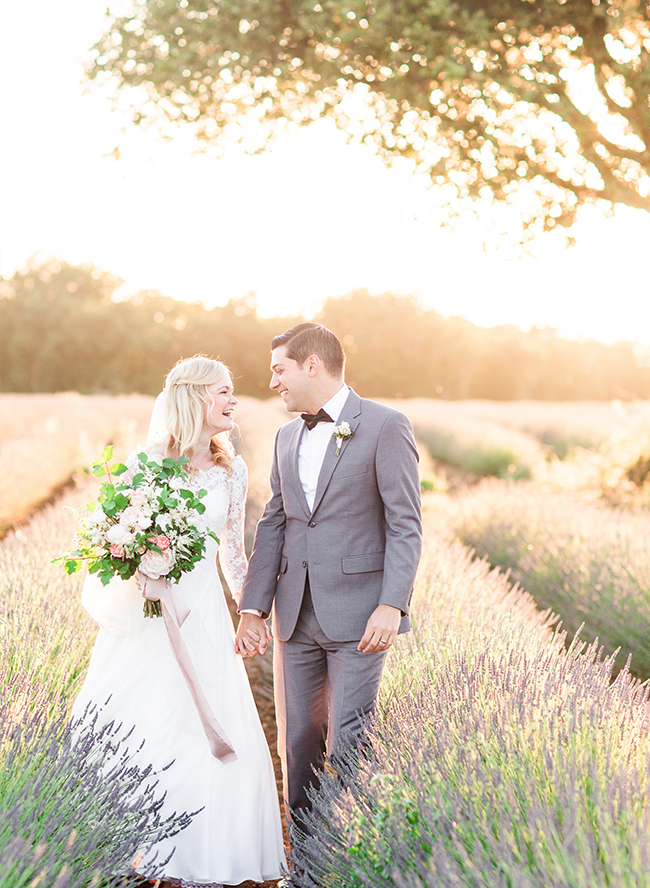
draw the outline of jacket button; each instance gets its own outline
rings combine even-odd
[[[312,521],[309,521],[308,526],[310,527],[314,527],[316,526],[316,522]]]
[[[306,568],[307,567],[307,563],[308,562],[304,561],[302,563],[303,568]]]

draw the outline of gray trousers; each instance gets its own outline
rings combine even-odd
[[[278,750],[282,765],[285,803],[288,807],[288,816],[311,807],[306,790],[311,785],[318,787],[318,776],[314,772],[322,769],[326,756],[335,755],[340,741],[354,741],[360,732],[360,717],[371,712],[375,707],[386,652],[362,653],[357,650],[358,642],[333,642],[323,633],[315,614],[307,581],[298,623],[290,639],[285,642],[275,639],[274,674],[276,713],[278,728]]]

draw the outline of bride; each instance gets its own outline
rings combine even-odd
[[[139,587],[146,582],[148,598],[159,581],[138,577],[126,582],[115,579],[105,588],[93,575],[86,578],[81,601],[100,625],[86,681],[73,707],[73,718],[80,719],[95,706],[98,727],[111,722],[131,732],[128,741],[134,764],[154,767],[160,793],[167,792],[162,814],[197,812],[186,829],[148,849],[134,868],[145,878],[154,866],[169,857],[162,885],[179,886],[219,886],[280,878],[285,867],[279,806],[271,760],[241,658],[235,653],[233,627],[216,570],[217,547],[221,566],[234,598],[238,600],[247,565],[242,538],[248,473],[242,459],[235,455],[229,439],[236,403],[230,373],[223,363],[201,356],[180,361],[168,375],[154,412],[150,442],[157,422],[164,436],[146,451],[149,456],[190,458],[187,486],[206,490],[204,522],[220,538],[220,546],[207,536],[205,557],[172,588],[175,598],[190,611],[179,630],[203,704],[234,752],[217,758],[204,719],[162,618],[144,618]],[[126,462],[132,474],[135,454]]]

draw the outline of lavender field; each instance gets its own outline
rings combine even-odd
[[[403,402],[417,430],[423,479],[454,477],[454,485],[441,483],[424,497],[426,547],[414,600],[414,631],[390,655],[377,719],[369,727],[369,746],[363,757],[351,753],[343,766],[347,780],[327,779],[315,803],[316,837],[299,843],[304,874],[299,885],[339,888],[442,886],[553,888],[561,886],[650,886],[648,781],[650,710],[646,687],[636,678],[650,675],[649,632],[650,569],[643,405],[614,410],[620,421],[605,435],[612,407],[541,405],[537,428],[529,406],[503,405]],[[92,439],[103,445],[122,428],[121,448],[133,447],[145,430],[151,401],[144,398],[129,420],[94,432],[90,424],[101,410],[72,412],[50,442],[77,481],[62,498],[16,526],[0,543],[0,748],[0,887],[105,885],[110,874],[124,871],[138,848],[159,831],[182,828],[182,822],[159,823],[152,775],[129,771],[121,757],[119,737],[86,737],[81,752],[73,750],[65,718],[85,672],[96,628],[79,605],[80,580],[49,564],[67,545],[76,525],[74,511],[95,495],[81,471],[85,459],[69,443]],[[237,446],[249,465],[248,543],[267,494],[267,476],[274,433],[287,416],[281,404],[244,398],[238,410]],[[3,440],[2,476],[15,475],[29,441],[38,441],[51,410],[60,411],[60,396],[22,396],[28,401],[15,411],[15,429]],[[36,473],[22,472],[34,505],[61,483],[45,488]],[[580,418],[583,447],[549,444],[551,418],[556,439],[569,440]],[[101,783],[98,765],[111,745],[111,781]],[[268,662],[252,678],[269,683]],[[623,667],[629,655],[634,676]]]
[[[533,485],[505,486],[493,483],[483,485],[473,493],[458,499],[449,513],[449,526],[460,539],[492,564],[508,571],[511,578],[532,594],[540,607],[550,608],[560,615],[564,626],[572,636],[583,625],[583,637],[591,641],[597,639],[608,655],[618,651],[616,661],[620,667],[630,658],[634,672],[644,678],[650,677],[650,511],[614,509],[603,502],[585,502],[565,493],[540,489]]]
[[[330,774],[314,798],[314,835],[298,842],[305,875],[297,879],[301,888],[398,888],[470,886],[474,888],[558,888],[566,886],[641,888],[650,884],[650,707],[647,690],[622,670],[612,683],[612,659],[600,659],[595,648],[577,642],[566,653],[561,635],[554,634],[549,618],[539,614],[531,598],[440,530],[441,515],[427,514],[426,550],[416,597],[412,638],[401,639],[392,657],[378,717],[369,725],[369,748],[361,755],[352,751],[347,756],[344,781]]]

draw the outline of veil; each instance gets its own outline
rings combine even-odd
[[[166,426],[166,392],[164,389],[157,397],[153,407],[147,438],[147,445],[154,445],[160,443],[167,437],[168,433]]]

